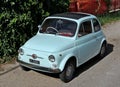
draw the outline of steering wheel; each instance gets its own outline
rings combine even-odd
[[[52,27],[47,27],[46,32],[49,33],[55,33],[55,34],[59,32],[56,28]]]

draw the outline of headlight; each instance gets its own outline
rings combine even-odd
[[[24,51],[21,47],[18,51],[18,52],[20,55],[24,55]]]
[[[54,62],[55,62],[55,57],[52,55],[51,55],[48,57],[49,61]]]

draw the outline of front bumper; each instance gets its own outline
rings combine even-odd
[[[42,67],[35,65],[30,64],[17,59],[17,62],[22,66],[35,70],[44,72],[53,73],[60,73],[61,72],[60,69],[54,69]]]

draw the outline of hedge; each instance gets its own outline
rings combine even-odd
[[[9,60],[11,60],[12,57],[17,54],[17,49],[18,51],[19,47],[25,43],[25,41],[32,37],[36,33],[38,29],[37,30],[37,25],[38,25],[42,22],[44,18],[52,14],[57,13],[64,12],[68,10],[69,4],[69,0],[59,0],[59,3],[58,0],[1,0],[0,3],[0,37],[0,63],[3,63]]]

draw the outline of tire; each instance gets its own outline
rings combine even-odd
[[[30,69],[26,67],[20,65],[21,69],[25,71],[30,71]]]
[[[106,55],[106,44],[104,42],[101,47],[100,51],[98,55],[101,59],[102,58]]]
[[[66,83],[70,81],[74,78],[75,68],[75,62],[72,61],[68,61],[62,73],[59,74],[61,75],[59,75],[61,80]]]

